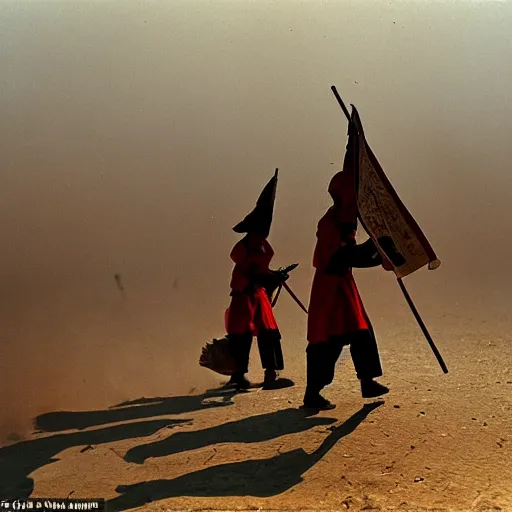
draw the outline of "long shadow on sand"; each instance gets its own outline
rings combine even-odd
[[[342,438],[353,432],[369,413],[385,402],[375,402],[364,407],[338,427],[330,427],[331,431],[318,449],[309,455],[302,448],[283,453],[271,458],[223,464],[196,471],[171,480],[163,480],[147,481],[132,485],[119,485],[116,490],[122,495],[107,502],[109,510],[120,511],[142,506],[147,503],[178,496],[212,497],[219,496],[246,496],[268,497],[283,493],[302,481],[302,475],[312,467]]]
[[[180,396],[156,398],[149,399],[145,398],[123,403],[106,410],[92,411],[61,411],[42,414],[35,419],[35,427],[41,431],[48,432],[55,432],[75,429],[80,430],[96,426],[130,421],[139,419],[188,413],[210,407],[216,407],[233,405],[234,403],[231,399],[237,391],[222,388],[218,390],[212,390],[200,395]],[[216,397],[222,400],[210,403],[204,401]]]
[[[123,440],[150,436],[163,428],[171,428],[176,425],[192,421],[191,419],[157,419],[128,423],[133,420],[191,412],[206,408],[233,405],[232,398],[238,393],[233,389],[223,388],[208,391],[203,395],[140,399],[125,403],[103,411],[77,412],[57,412],[40,415],[35,421],[35,425],[41,430],[51,432],[76,429],[81,430],[91,427],[113,423],[121,424],[83,432],[68,432],[21,442],[0,449],[0,499],[25,498],[29,497],[33,490],[33,479],[28,476],[36,470],[59,459],[54,457],[63,451],[76,446],[92,446]],[[205,403],[205,399],[218,398],[217,402]]]
[[[129,450],[124,457],[127,462],[142,463],[148,458],[161,457],[222,443],[254,443],[266,441],[285,435],[304,431],[319,425],[327,425],[336,422],[334,418],[310,417],[302,410],[289,408],[271,413],[253,416],[230,422],[201,430],[177,433],[157,442],[137,446]]]
[[[162,419],[158,420],[145,421],[119,425],[83,432],[61,434],[25,441],[9,446],[0,448],[0,499],[27,499],[33,491],[33,479],[29,477],[32,472],[46,465],[60,460],[54,456],[72,447],[86,446],[93,449],[98,445],[133,438],[143,437],[152,435],[162,428],[171,428],[176,425],[191,421],[186,419]]]

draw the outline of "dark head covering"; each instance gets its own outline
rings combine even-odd
[[[261,235],[266,238],[269,234],[273,216],[273,212],[275,200],[278,177],[278,169],[276,169],[274,175],[264,188],[257,201],[255,208],[239,223],[232,229],[238,233],[252,233]]]
[[[345,170],[336,174],[331,180],[328,189],[329,193],[333,199],[337,213],[338,222],[345,223],[356,224],[358,211],[357,204],[357,199],[354,176],[353,174]]]

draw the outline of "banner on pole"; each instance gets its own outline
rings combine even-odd
[[[354,169],[356,177],[359,216],[363,226],[382,252],[393,266],[395,274],[399,278],[405,277],[428,264],[430,270],[438,268],[441,263],[421,229],[400,199],[384,172],[373,152],[366,141],[361,121],[356,108],[352,105],[351,123],[354,129],[350,130],[350,135],[353,139],[354,159]]]

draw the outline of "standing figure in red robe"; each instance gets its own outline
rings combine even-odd
[[[262,191],[255,208],[238,224],[232,229],[238,233],[245,233],[245,237],[235,245],[230,255],[235,264],[231,281],[231,302],[225,316],[226,329],[231,351],[238,365],[238,371],[232,375],[229,384],[246,389],[252,386],[245,376],[248,371],[249,357],[253,336],[256,336],[262,365],[265,371],[263,389],[272,389],[279,386],[278,379],[278,372],[284,369],[280,332],[274,316],[270,300],[273,292],[288,276],[268,268],[275,252],[267,240],[271,228],[277,183],[277,169],[275,174]]]
[[[343,169],[332,178],[328,190],[334,203],[318,223],[316,248],[312,265],[316,268],[310,297],[307,334],[308,346],[306,351],[307,361],[307,384],[304,400],[304,408],[331,409],[336,407],[320,395],[320,390],[333,382],[336,363],[344,346],[349,346],[357,376],[360,381],[363,398],[376,397],[387,393],[388,389],[373,379],[383,375],[377,344],[371,324],[365,310],[352,273],[352,268],[367,268],[383,265],[386,270],[393,269],[388,262],[383,260],[372,239],[358,246],[355,239],[357,226],[357,206],[356,185],[353,165],[354,154],[350,137]]]

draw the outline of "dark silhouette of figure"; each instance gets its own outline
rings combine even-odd
[[[235,264],[230,285],[231,291],[231,301],[225,315],[226,330],[231,351],[236,361],[238,370],[232,375],[229,384],[245,390],[252,386],[245,376],[248,371],[249,358],[253,337],[256,336],[262,365],[265,371],[263,389],[272,389],[281,386],[278,377],[278,372],[284,370],[284,363],[281,342],[281,335],[274,316],[270,300],[273,292],[288,276],[268,268],[274,255],[274,251],[267,239],[270,232],[276,193],[278,175],[277,168],[275,174],[262,191],[255,207],[233,230],[238,233],[245,233],[245,237],[235,245],[230,256]]]
[[[388,270],[393,269],[387,260],[383,260],[372,238],[360,245],[356,245],[357,218],[358,214],[354,160],[354,128],[351,124],[343,170],[332,178],[328,190],[334,203],[318,223],[317,236],[313,265],[316,269],[310,296],[307,338],[309,343],[307,349],[307,386],[304,398],[304,406],[309,408],[330,409],[336,407],[320,395],[320,391],[334,380],[335,366],[344,346],[349,346],[356,372],[361,384],[362,395],[366,398],[379,396],[388,392],[387,388],[374,380],[383,374],[374,332],[358,291],[351,268],[368,268],[382,265]]]

